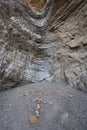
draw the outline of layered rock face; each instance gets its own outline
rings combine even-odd
[[[23,83],[41,81],[46,78],[50,76],[49,72],[50,68],[50,64],[49,66],[46,56],[45,58],[44,48],[42,46],[45,38],[46,30],[51,12],[52,8],[52,1],[48,1],[44,3],[44,8],[42,5],[42,9],[38,12],[35,12],[35,9],[30,8],[33,6],[28,6],[26,5],[26,1],[12,0],[11,1],[7,0],[0,0],[0,73],[1,89],[7,89],[11,87],[14,87],[19,84]],[[36,1],[34,5],[36,8]]]
[[[25,84],[31,82],[35,82],[45,80],[56,81],[61,80],[65,81],[74,87],[81,90],[86,91],[87,89],[87,32],[87,2],[82,0],[60,0],[62,1],[56,0],[35,0],[37,1],[31,0],[0,0],[0,75],[1,89],[5,89],[15,87],[20,84]]]
[[[52,58],[52,62],[56,64],[53,64],[54,68],[53,74],[55,78],[53,78],[57,80],[60,78],[65,81],[66,81],[74,87],[81,90],[86,91],[87,87],[87,23],[86,25],[87,18],[86,14],[87,10],[87,1],[83,1],[81,0],[77,1],[73,0],[75,1],[70,1],[70,3],[66,2],[65,3],[55,14],[55,16],[52,16],[51,23],[49,27],[49,29],[50,33],[48,34],[50,46],[51,46],[49,50],[49,54]]]

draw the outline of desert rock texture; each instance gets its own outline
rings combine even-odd
[[[31,0],[0,0],[0,89],[2,90],[11,88],[23,84],[32,83],[45,80],[56,81],[60,80],[66,82],[75,88],[81,90],[85,92],[87,91],[87,0],[49,0],[35,0],[37,1]]]

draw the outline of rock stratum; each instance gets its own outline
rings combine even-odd
[[[43,80],[56,81],[60,80],[65,81],[73,87],[81,90],[87,92],[87,0],[60,0],[62,1],[56,0],[35,0],[37,1],[31,0],[0,0],[0,89],[2,90],[7,89],[18,86],[18,85],[23,84],[31,83],[41,81]]]

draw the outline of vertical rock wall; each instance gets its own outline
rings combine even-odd
[[[35,1],[31,0],[0,0],[0,83],[1,89],[5,89],[15,87],[20,84],[25,84],[31,82],[35,82],[45,80],[56,81],[61,80],[65,81],[70,84],[76,88],[86,91],[87,89],[87,34],[87,23],[86,25],[87,19],[87,1],[83,0],[60,0],[39,0]]]
[[[87,11],[87,1],[83,1],[81,0],[75,1],[75,0],[73,1],[67,1],[60,9],[55,11],[55,16],[52,16],[51,21],[49,26],[49,30],[48,39],[50,45],[48,53],[51,58],[51,63],[53,63],[53,73],[54,77],[53,79],[57,81],[59,79],[63,79],[61,80],[65,81],[75,88],[85,91],[87,91],[87,23],[86,25],[87,19],[86,13]]]
[[[52,6],[51,8],[52,2],[48,1],[48,2],[45,7],[45,4],[43,9],[39,12],[35,12],[28,6],[23,2],[18,0],[10,0],[12,1],[6,0],[0,0],[0,80],[1,86],[0,84],[1,89],[6,89],[12,87],[14,87],[22,83],[27,83],[32,82],[41,81],[45,79],[50,76],[49,72],[50,68],[50,66],[49,66],[45,56],[44,49],[42,46],[44,39],[48,22],[51,12]],[[44,2],[46,1],[41,1]],[[36,6],[36,1],[35,4]]]

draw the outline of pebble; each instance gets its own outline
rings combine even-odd
[[[41,108],[40,104],[37,104],[36,107],[37,111],[38,110]]]
[[[35,111],[36,117],[38,117],[39,119],[40,114],[41,113],[37,110]]]

